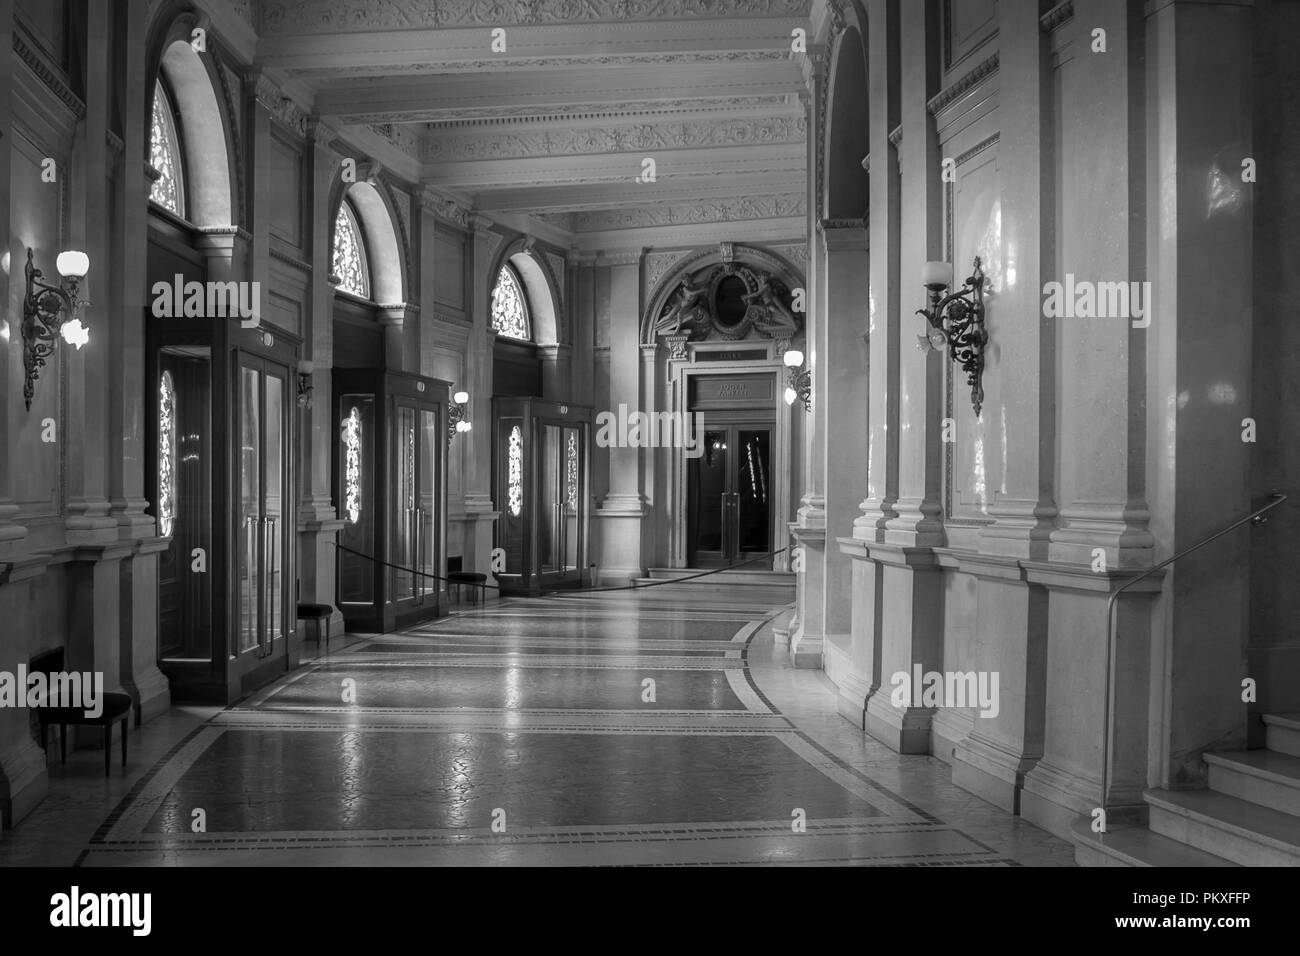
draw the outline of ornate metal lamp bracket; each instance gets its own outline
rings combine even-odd
[[[923,352],[948,347],[950,357],[966,374],[971,391],[971,400],[976,416],[980,416],[984,396],[982,381],[988,335],[985,325],[985,309],[983,299],[984,275],[978,255],[974,260],[973,273],[965,279],[961,289],[945,294],[945,286],[928,286],[930,299],[929,308],[916,310],[916,314],[924,316],[930,328],[926,335],[918,336],[917,347]]]

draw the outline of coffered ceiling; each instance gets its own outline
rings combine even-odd
[[[752,239],[803,234],[807,126],[798,96],[805,89],[800,60],[791,54],[792,30],[809,27],[810,0],[262,0],[252,8],[257,63],[287,94],[385,165],[478,211],[505,218],[525,217],[566,234],[579,245],[584,234],[613,231],[650,244],[665,231],[695,230],[720,219],[746,224],[732,235]]]

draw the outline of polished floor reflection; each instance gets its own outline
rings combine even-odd
[[[894,755],[837,715],[823,674],[790,669],[770,627],[781,607],[673,594],[610,593],[514,601],[453,615],[400,634],[355,638],[238,705],[224,710],[177,710],[137,731],[131,766],[106,781],[95,751],[77,751],[66,768],[51,767],[50,796],[17,830],[0,836],[0,863],[108,865],[477,865],[654,864],[1059,865],[1073,862],[1070,846],[952,786],[940,760]]]

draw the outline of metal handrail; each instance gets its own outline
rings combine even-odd
[[[1288,496],[1279,492],[1271,492],[1269,503],[1146,570],[1126,582],[1110,594],[1106,607],[1107,631],[1105,666],[1106,696],[1103,717],[1103,727],[1101,761],[1101,806],[1104,811],[1107,802],[1109,778],[1109,740],[1114,691],[1112,671],[1114,636],[1114,612],[1118,598],[1126,590],[1187,555],[1203,547],[1243,525],[1264,523],[1263,515],[1287,500]]]

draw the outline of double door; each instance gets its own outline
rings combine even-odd
[[[232,657],[261,659],[272,655],[276,642],[285,639],[287,622],[292,620],[288,603],[291,596],[286,585],[286,557],[291,543],[285,504],[291,500],[288,479],[288,369],[276,363],[247,353],[240,353],[236,402],[238,461],[236,553],[237,638]]]
[[[582,530],[584,526],[585,494],[582,486],[584,479],[582,464],[585,460],[585,426],[540,420],[536,423],[539,466],[539,512],[537,534],[538,569],[542,586],[553,586],[580,574],[582,566]]]
[[[408,617],[429,606],[436,610],[441,570],[437,563],[438,515],[437,489],[441,450],[446,440],[446,432],[441,428],[439,408],[419,405],[397,396],[394,400],[394,458],[396,462],[389,559],[393,577],[391,594],[397,617]]]
[[[279,329],[246,329],[234,322],[215,323],[203,318],[148,318],[150,391],[148,409],[154,424],[148,433],[149,492],[165,547],[159,561],[159,668],[169,677],[174,700],[229,704],[283,673],[296,663],[295,628],[294,424],[297,407],[293,373],[299,349],[297,338]]]
[[[494,397],[494,496],[501,513],[496,529],[496,545],[501,551],[505,566],[493,569],[503,593],[536,593],[540,590],[581,586],[585,578],[588,513],[588,446],[591,416],[590,408],[529,397]]]
[[[770,552],[772,503],[771,446],[774,422],[736,422],[715,424],[704,430],[704,446],[701,456],[688,460],[688,561],[691,567],[715,567],[728,565]]]
[[[334,397],[338,425],[333,482],[344,522],[339,538],[338,599],[348,630],[360,632],[387,632],[440,614],[441,577],[445,576],[445,475],[449,436],[446,425],[448,382],[384,369],[335,368]]]

